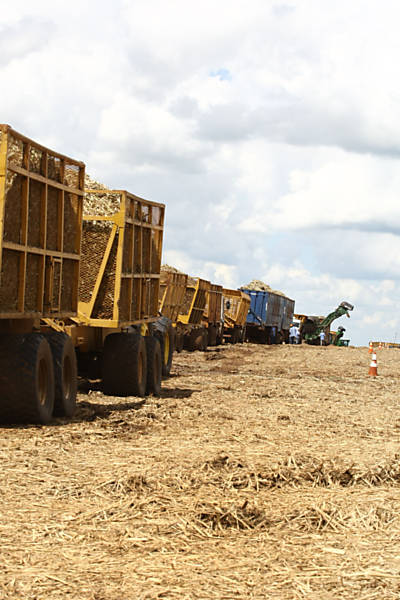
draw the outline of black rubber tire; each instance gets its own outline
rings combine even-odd
[[[160,343],[160,347],[162,360],[162,375],[165,377],[169,377],[172,365],[173,357],[173,353],[175,349],[175,330],[172,326],[168,326],[164,332],[156,331],[156,335]]]
[[[175,348],[176,352],[180,353],[183,351],[184,347],[184,335],[180,332],[176,332],[175,337]]]
[[[239,343],[240,339],[240,331],[236,328],[234,328],[232,332],[232,344],[235,344]]]
[[[53,361],[50,347],[44,336],[38,333],[22,335],[7,335],[0,339],[0,421],[10,423],[31,423],[46,424],[50,422],[53,414],[55,391]]]
[[[218,335],[217,336],[216,341],[216,345],[218,346],[223,344],[224,338],[223,333],[222,333]]]
[[[229,329],[229,333],[225,336],[224,342],[227,343],[232,344],[232,329]]]
[[[208,334],[207,329],[204,329],[202,332],[202,341],[200,350],[203,351],[204,351],[207,349],[208,345]]]
[[[207,329],[207,345],[209,346],[213,346],[217,345],[217,327],[214,325],[209,325]]]
[[[197,339],[198,335],[198,330],[193,328],[190,332],[184,335],[184,348],[189,351],[192,352],[196,350],[197,349],[196,344]]]
[[[145,395],[147,382],[147,366],[146,345],[143,337],[137,333],[115,333],[107,336],[104,343],[103,354],[102,369],[103,389],[105,394],[109,395],[126,397],[131,396],[143,397]]]
[[[172,321],[166,317],[161,316],[153,325],[153,332],[160,342],[162,361],[162,375],[165,377],[169,377],[172,365],[173,353],[175,349],[176,337],[176,333],[175,329],[172,325]]]
[[[76,410],[77,382],[77,363],[75,351],[71,338],[63,332],[53,332],[45,335],[50,346],[52,354],[55,383],[54,416],[59,416],[72,417]]]
[[[162,363],[163,364],[159,339],[154,336],[146,336],[145,338],[147,361],[147,373],[146,394],[150,394],[159,397],[161,394]]]
[[[189,351],[204,350],[204,333],[207,337],[207,331],[201,328],[195,328],[190,331],[185,337],[184,342],[184,347]]]

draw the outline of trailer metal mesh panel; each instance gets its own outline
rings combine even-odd
[[[194,278],[188,277],[187,285],[183,301],[182,310],[178,317],[178,321],[185,324],[199,325],[201,323],[207,299],[207,292],[210,286],[210,282],[199,278]]]
[[[239,290],[225,289],[223,289],[224,309],[224,320],[227,327],[239,326],[242,327],[245,325],[250,305],[250,297],[245,293]]]
[[[75,315],[77,310],[84,179],[84,164],[50,150],[23,136],[6,125],[0,125],[0,262],[0,318],[66,317]]]
[[[216,324],[222,321],[222,291],[223,289],[221,285],[213,284],[211,283],[206,295],[206,305],[204,311],[204,319],[207,323],[212,324]]]
[[[162,270],[160,279],[159,300],[159,310],[161,314],[175,322],[177,321],[179,313],[182,313],[183,302],[186,290],[188,276],[185,274],[166,270]]]
[[[83,224],[82,253],[82,263],[79,293],[80,302],[79,311],[86,319],[111,321],[118,326],[157,317],[164,216],[164,205],[151,202],[124,191],[110,190],[86,190],[86,196],[90,199],[89,214],[85,214]],[[99,214],[95,215],[97,197]]]

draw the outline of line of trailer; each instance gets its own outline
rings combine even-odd
[[[268,298],[253,291],[225,289],[220,285],[161,267],[165,206],[139,197],[125,190],[85,189],[85,167],[83,163],[46,148],[20,134],[7,125],[0,125],[0,419],[10,422],[21,421],[47,423],[55,416],[71,417],[75,412],[78,374],[101,379],[104,392],[109,395],[142,397],[148,394],[160,395],[162,377],[170,374],[174,349],[202,350],[225,342],[236,343],[251,338],[255,329],[263,342],[271,342],[271,327],[277,326],[283,338],[293,311],[292,301],[271,292]]]

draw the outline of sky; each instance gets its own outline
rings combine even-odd
[[[43,144],[86,163],[87,173],[112,188],[126,189],[139,196],[166,204],[163,262],[228,287],[238,287],[258,278],[295,299],[297,313],[327,315],[343,300],[355,305],[350,320],[343,317],[334,324],[344,326],[352,344],[367,345],[369,340],[400,341],[399,297],[400,293],[400,86],[397,68],[400,62],[400,4],[395,0],[337,0],[333,3],[319,0],[163,0],[50,0],[0,0],[0,121]]]

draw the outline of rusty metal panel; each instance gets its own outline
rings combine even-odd
[[[158,315],[159,286],[164,219],[164,205],[149,201],[122,190],[86,190],[85,194],[82,245],[82,260],[79,293],[79,321],[95,326],[122,327],[132,324],[156,319]]]
[[[83,163],[48,149],[15,131],[7,125],[0,125],[0,318],[30,318],[47,317],[62,318],[75,315],[77,311],[84,177],[85,167]]]

